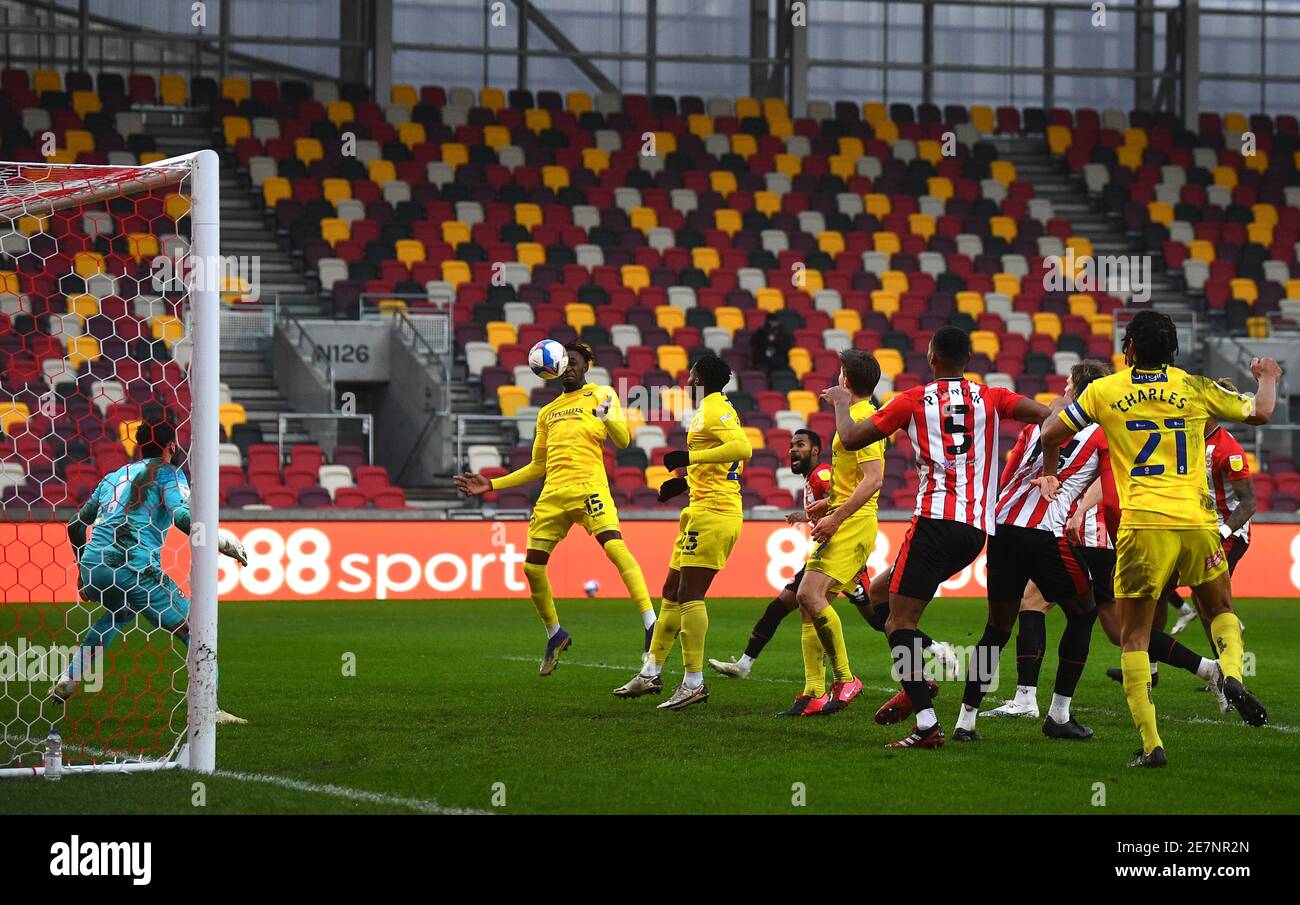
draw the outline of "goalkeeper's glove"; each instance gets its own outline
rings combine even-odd
[[[243,566],[248,566],[248,560],[246,552],[242,544],[234,534],[222,529],[220,533],[219,552],[238,561]]]
[[[687,490],[688,486],[685,478],[677,477],[666,479],[661,485],[658,494],[658,502],[665,502]]]
[[[671,471],[689,466],[689,452],[685,450],[670,450],[664,457],[663,463],[665,468]]]

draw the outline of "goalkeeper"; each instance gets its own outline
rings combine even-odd
[[[173,463],[177,452],[174,427],[166,421],[140,423],[135,437],[141,459],[106,475],[68,525],[68,534],[78,562],[80,596],[86,602],[100,605],[106,610],[81,639],[79,652],[50,695],[62,701],[73,695],[84,671],[99,657],[103,657],[121,627],[140,616],[188,644],[189,599],[161,567],[161,552],[168,530],[173,524],[188,535],[190,531],[189,484],[185,474]],[[219,551],[247,566],[247,557],[239,541],[231,535],[221,538]],[[242,719],[218,710],[218,723],[244,723]]]

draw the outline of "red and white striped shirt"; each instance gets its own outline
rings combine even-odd
[[[1013,417],[1016,405],[1024,396],[1004,388],[983,386],[961,378],[942,378],[900,393],[872,417],[875,424],[887,436],[905,427],[915,451],[919,480],[915,516],[954,521],[973,526],[993,535],[995,528],[994,507],[989,501],[996,503],[999,420]]]
[[[1102,549],[1114,549],[1114,544],[1101,513],[1102,505],[1101,502],[1086,512],[1083,521],[1082,530],[1083,546],[1087,548]]]
[[[829,494],[832,471],[830,464],[816,464],[806,479],[804,487],[804,508],[806,514],[816,502],[825,499]]]
[[[1214,497],[1220,526],[1226,524],[1226,520],[1239,503],[1239,499],[1230,482],[1249,478],[1251,473],[1244,450],[1230,432],[1220,426],[1205,439],[1207,478],[1209,489]],[[1250,542],[1250,524],[1249,520],[1234,534],[1246,543]]]
[[[1098,476],[1100,467],[1109,463],[1105,434],[1093,423],[1076,434],[1061,447],[1057,473],[1061,488],[1053,501],[1049,501],[1031,481],[1043,475],[1041,428],[1037,425],[1029,425],[1023,429],[1002,473],[996,523],[1049,531],[1058,536],[1062,534],[1071,507]]]

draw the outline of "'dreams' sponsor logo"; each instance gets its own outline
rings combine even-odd
[[[68,842],[57,842],[51,845],[50,874],[57,877],[108,876],[131,877],[133,885],[140,886],[148,885],[151,881],[152,842],[81,842],[76,834]]]

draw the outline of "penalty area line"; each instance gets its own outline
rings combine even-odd
[[[329,784],[318,783],[271,775],[224,770],[217,770],[208,775],[245,782],[265,784],[296,791],[325,795],[348,800],[380,805],[400,807],[426,814],[466,816],[491,814],[493,812],[477,809],[444,806],[433,801],[395,796]]]

